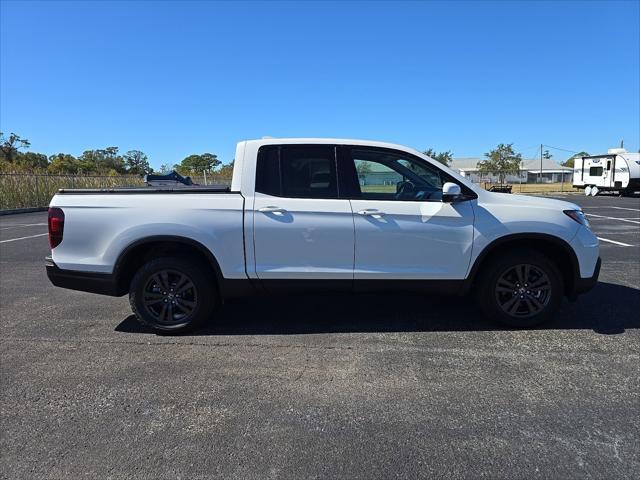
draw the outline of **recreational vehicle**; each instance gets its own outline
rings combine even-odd
[[[631,153],[622,148],[614,148],[608,150],[607,154],[598,155],[575,158],[574,163],[573,186],[577,188],[583,188],[586,195],[594,196],[603,191],[615,191],[623,195],[629,195],[640,190],[640,153]]]

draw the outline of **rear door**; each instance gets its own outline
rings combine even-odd
[[[257,277],[262,280],[345,280],[344,287],[350,289],[353,276],[354,246],[354,228],[351,208],[348,199],[339,199],[336,166],[336,147],[332,145],[271,145],[261,147],[258,153],[256,177],[256,190],[253,207],[255,270]]]
[[[471,200],[452,203],[442,203],[442,184],[451,180],[443,171],[423,160],[404,152],[389,149],[365,147],[346,147],[341,158],[341,175],[347,176],[350,169],[355,180],[351,184],[350,198],[354,214],[355,236],[355,255],[354,278],[357,287],[360,280],[391,279],[414,280],[441,279],[464,279],[470,262],[473,233],[474,214]]]

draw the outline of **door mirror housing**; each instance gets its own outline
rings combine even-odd
[[[462,199],[462,193],[461,188],[459,185],[452,182],[446,182],[443,186],[442,193],[443,191],[442,197],[442,201],[447,203],[451,203],[456,201]]]

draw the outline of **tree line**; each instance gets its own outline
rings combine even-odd
[[[174,169],[183,175],[200,175],[204,173],[230,177],[234,163],[223,165],[216,155],[211,153],[193,154],[186,157],[179,163],[174,165],[163,164],[157,172],[150,165],[148,155],[140,150],[131,150],[121,153],[116,145],[100,149],[86,150],[78,157],[67,153],[59,153],[51,155],[28,151],[31,144],[29,140],[14,133],[7,135],[0,131],[0,171],[12,171],[60,174],[132,175],[143,175],[151,173],[166,173]]]
[[[31,141],[14,133],[6,136],[0,131],[0,171],[48,172],[53,174],[144,175],[150,173],[166,173],[173,169],[182,175],[200,175],[204,172],[222,177],[232,177],[233,162],[223,165],[216,155],[208,152],[189,155],[176,165],[163,164],[157,172],[150,165],[148,156],[140,150],[130,150],[121,154],[118,147],[114,146],[98,149],[85,151],[78,157],[65,153],[59,153],[48,156],[44,154],[28,151]],[[486,159],[477,163],[480,175],[492,174],[497,175],[502,183],[507,174],[519,172],[523,156],[515,151],[512,143],[499,145],[485,154]],[[449,151],[438,152],[429,147],[422,153],[447,166],[453,161],[453,153]],[[572,167],[574,158],[588,155],[588,152],[579,152],[568,159],[561,165]],[[549,159],[553,156],[547,150],[543,152],[543,157]]]

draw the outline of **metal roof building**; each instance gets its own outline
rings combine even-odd
[[[573,169],[569,167],[565,167],[551,159],[542,159],[542,169],[541,166],[541,160],[539,159],[526,159],[521,162],[520,172],[507,175],[505,181],[508,183],[536,183],[540,181],[544,183],[568,182],[572,181]],[[495,183],[499,181],[498,175],[479,175],[477,163],[487,158],[455,158],[449,166],[453,170],[468,178],[475,183],[488,182]]]

